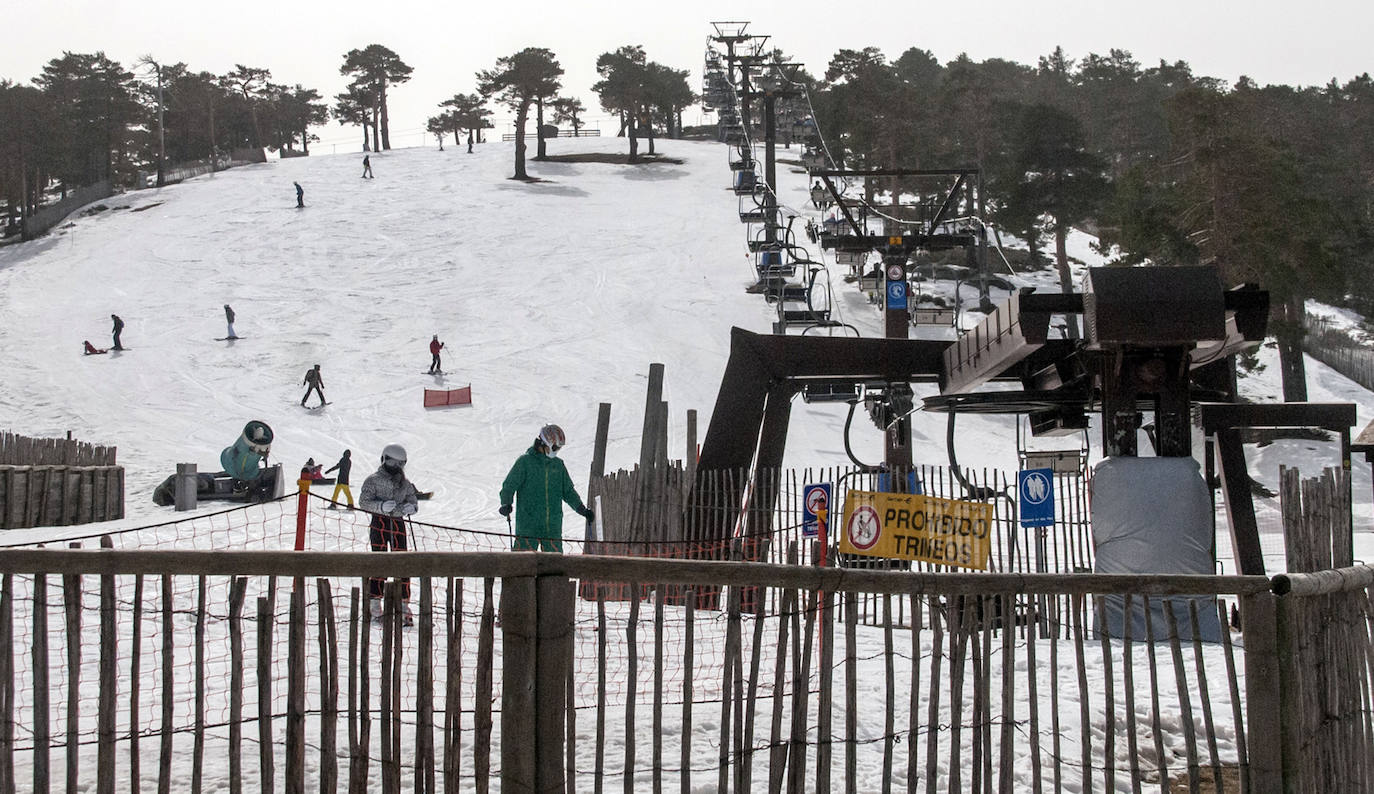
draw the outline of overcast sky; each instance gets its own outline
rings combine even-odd
[[[0,78],[26,83],[62,51],[103,52],[128,66],[144,53],[166,63],[182,61],[194,69],[225,73],[237,63],[269,69],[275,82],[313,87],[330,100],[347,82],[337,72],[345,51],[378,42],[390,48],[415,69],[412,81],[393,90],[391,104],[393,146],[420,144],[424,121],[445,97],[475,90],[475,72],[491,67],[497,58],[531,45],[552,49],[565,70],[565,92],[581,98],[592,116],[602,115],[592,91],[597,55],[627,44],[641,44],[651,60],[691,72],[691,86],[700,89],[702,55],[712,20],[748,20],[750,27],[819,76],[836,49],[876,46],[893,59],[912,46],[930,50],[944,63],[965,52],[976,60],[998,57],[1031,65],[1060,44],[1071,58],[1122,47],[1147,67],[1161,60],[1188,60],[1195,73],[1233,81],[1244,73],[1262,84],[1318,85],[1374,70],[1368,38],[1374,31],[1374,2],[1232,2],[1164,0],[1128,4],[1063,0],[930,3],[923,0],[836,0],[832,2],[625,2],[621,0],[518,0],[511,2],[384,0],[376,3],[242,0],[234,5],[185,0],[31,0],[6,4],[3,16],[8,35],[0,53]],[[355,147],[361,135],[332,123],[321,132],[324,151]]]

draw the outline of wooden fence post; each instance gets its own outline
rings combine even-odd
[[[558,576],[541,576],[536,579],[537,634],[535,668],[535,722],[537,790],[551,792],[565,790],[564,761],[566,711],[571,707],[567,700],[573,650],[574,608],[576,595],[573,582],[569,578]]]
[[[501,791],[506,792],[537,791],[538,755],[529,749],[536,748],[536,651],[537,599],[535,578],[530,575],[503,578],[499,609],[502,638],[503,667],[501,713]]]
[[[288,632],[288,657],[287,704],[284,789],[287,794],[305,794],[305,740],[304,736],[305,718],[304,710],[305,694],[305,652],[306,638],[305,581],[303,577],[295,577],[290,599],[290,624]]]
[[[117,611],[114,575],[105,574],[100,577],[100,621],[99,636],[100,656],[98,677],[99,695],[97,714],[97,793],[112,794],[115,790],[116,712],[118,705],[117,679],[118,675]],[[101,548],[112,548],[112,539],[106,534],[100,538]]]
[[[1304,780],[1302,754],[1304,716],[1301,711],[1302,703],[1299,639],[1295,613],[1300,605],[1291,597],[1278,597],[1274,599],[1275,627],[1275,655],[1277,678],[1277,709],[1268,713],[1277,715],[1282,787],[1285,792],[1302,790]],[[1249,687],[1247,667],[1247,692]]]

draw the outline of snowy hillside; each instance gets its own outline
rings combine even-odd
[[[349,447],[364,474],[387,442],[408,448],[413,480],[437,494],[424,508],[425,521],[481,529],[504,528],[495,511],[501,477],[545,422],[561,423],[571,439],[563,454],[580,490],[585,488],[598,402],[613,403],[608,469],[635,463],[649,364],[665,363],[673,457],[681,457],[686,409],[698,409],[703,435],[727,356],[731,325],[767,333],[775,316],[761,297],[743,291],[754,279],[722,144],[659,140],[659,151],[683,164],[530,163],[536,183],[511,182],[511,146],[492,142],[468,156],[463,150],[407,149],[372,155],[376,179],[360,180],[361,156],[325,156],[271,162],[106,200],[106,211],[74,217],[46,239],[0,248],[0,427],[31,436],[63,436],[116,446],[127,474],[125,527],[171,515],[150,502],[151,490],[182,461],[217,471],[218,454],[251,418],[268,422],[278,434],[272,457],[292,472],[309,457],[330,465]],[[797,404],[789,444],[788,465],[843,465],[843,409]],[[965,466],[1015,469],[1014,425],[1009,418],[961,418],[958,457]],[[443,387],[472,386],[473,406],[428,411],[422,407],[430,336],[446,341]],[[881,335],[881,314],[835,271],[832,279],[841,318],[871,336]],[[1374,417],[1370,395],[1309,360],[1314,399],[1359,400],[1361,423]],[[1260,456],[1256,474],[1272,484],[1283,455],[1311,473],[1336,461],[1327,451],[1276,445]],[[944,415],[918,416],[914,432],[918,462],[944,464]],[[319,362],[331,404],[316,413],[300,409],[302,373]],[[624,150],[627,143],[612,138],[550,141],[550,154]],[[780,166],[781,191],[796,213],[808,212],[805,174]],[[124,354],[81,356],[82,339],[108,348],[111,312],[125,319]],[[866,420],[856,423],[855,453],[864,460],[881,459],[881,438]],[[1245,383],[1247,395],[1274,398],[1276,365]],[[224,303],[234,306],[240,342],[224,342]],[[1357,463],[1355,498],[1368,506],[1368,472]],[[306,209],[295,209],[293,180],[305,188]]]

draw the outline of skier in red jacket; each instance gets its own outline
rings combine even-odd
[[[435,374],[442,373],[441,358],[440,352],[443,348],[445,344],[438,340],[437,334],[435,334],[430,342],[429,349],[432,356],[432,360],[428,374]]]

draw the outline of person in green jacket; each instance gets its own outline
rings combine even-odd
[[[503,482],[500,493],[500,514],[509,518],[513,510],[512,503],[518,498],[515,509],[515,537],[512,544],[512,551],[532,550],[562,553],[562,506],[564,502],[589,521],[593,520],[594,512],[583,504],[562,461],[556,455],[567,439],[559,426],[550,424],[543,427],[532,446],[517,459]]]

